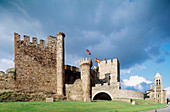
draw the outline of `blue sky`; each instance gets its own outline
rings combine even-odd
[[[88,48],[92,52],[93,56],[92,58],[96,57],[101,60],[104,58],[109,59],[118,58],[121,65],[121,74],[122,88],[136,90],[144,92],[153,83],[154,77],[158,71],[162,75],[164,88],[168,89],[168,97],[170,97],[170,85],[169,81],[170,77],[170,69],[169,71],[170,63],[170,0],[106,0],[85,0],[61,0],[63,1],[55,0],[0,0],[0,71],[4,71],[8,68],[13,67],[14,52],[13,45],[13,33],[17,32],[21,35],[27,35],[37,37],[37,38],[46,40],[48,34],[55,36],[60,31],[66,34],[65,42],[66,52],[66,64],[78,66],[78,61],[82,58],[88,56],[84,50]],[[97,66],[97,63],[93,64]]]

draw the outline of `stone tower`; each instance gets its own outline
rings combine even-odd
[[[165,104],[167,104],[167,91],[165,90],[163,90],[162,78],[160,74],[157,72],[154,79],[154,86],[151,85],[151,87],[149,91],[148,89],[145,93],[145,99],[148,100],[149,100]]]
[[[90,94],[91,89],[90,91],[91,86],[90,75],[90,70],[92,65],[92,61],[89,57],[89,59],[86,58],[85,60],[84,57],[82,61],[81,59],[79,63],[81,70],[81,77],[82,83],[83,87],[82,85],[83,95],[83,100],[85,101],[89,101],[90,100],[91,92]]]
[[[57,94],[60,95],[64,95],[64,76],[65,72],[64,67],[64,40],[65,34],[61,32],[60,31],[57,35],[57,52],[56,56],[57,62],[56,66],[57,70]]]
[[[161,75],[157,72],[156,76],[155,74],[154,83],[154,97],[156,102],[160,102],[163,103],[163,90],[162,79]]]
[[[120,64],[117,58],[116,58],[112,60],[113,59],[106,60],[104,57],[103,61],[100,62],[99,67],[99,79],[103,79],[109,76],[110,82],[110,84],[115,83],[120,83]]]

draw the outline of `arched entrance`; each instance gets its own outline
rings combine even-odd
[[[99,92],[101,93],[97,93],[93,98],[93,100],[112,100],[111,96],[108,94],[104,92]]]

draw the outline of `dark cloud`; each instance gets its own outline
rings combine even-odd
[[[140,64],[148,60],[152,60],[158,63],[164,62],[164,53],[167,51],[161,52],[161,48],[164,43],[170,40],[170,24],[169,20],[170,16],[170,0],[159,1],[151,0],[150,1],[146,0],[114,1],[109,0],[105,1],[101,0],[87,1],[71,0],[73,1],[65,0],[61,1],[57,0],[49,0],[51,1],[43,0],[39,1],[35,0],[28,0],[30,1],[21,0],[11,1],[13,0],[5,2],[5,1],[0,2],[1,15],[0,16],[6,19],[13,20],[8,22],[11,23],[14,21],[20,21],[12,26],[12,30],[9,30],[9,27],[5,28],[7,34],[16,31],[19,33],[23,34],[39,36],[43,35],[44,36],[39,38],[46,38],[44,35],[54,35],[60,31],[64,32],[66,35],[66,50],[67,58],[72,57],[78,57],[80,58],[85,56],[85,49],[87,48],[91,50],[92,54],[100,59],[100,60],[105,57],[106,59],[113,58],[119,58],[122,68],[129,68],[136,64]],[[0,22],[1,28],[3,24],[4,25],[10,26],[10,23],[2,24],[4,20]],[[9,48],[4,51],[1,50],[0,52],[8,52],[12,50]],[[70,64],[76,64],[70,61],[65,60]],[[1,46],[8,42],[2,41]]]

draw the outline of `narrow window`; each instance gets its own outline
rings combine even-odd
[[[158,85],[158,80],[156,80],[156,84]]]

